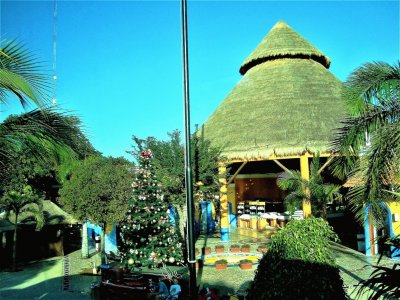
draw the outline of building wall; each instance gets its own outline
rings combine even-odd
[[[392,224],[393,234],[395,235],[399,235],[400,233],[400,203],[396,202],[392,202],[388,205],[389,207],[392,215],[393,217],[393,215],[397,214],[398,215],[398,219],[396,222],[392,216],[392,218]]]

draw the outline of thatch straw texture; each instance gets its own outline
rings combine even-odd
[[[328,69],[330,65],[330,59],[301,36],[283,21],[279,21],[270,31],[267,35],[249,56],[244,61],[240,69],[240,73],[243,75],[254,66],[266,61],[271,60],[289,57],[298,58],[305,58],[312,59],[320,63]]]
[[[243,77],[204,124],[203,133],[205,138],[210,140],[214,146],[223,147],[222,155],[229,160],[247,160],[268,159],[271,155],[282,156],[300,155],[307,151],[313,153],[318,152],[328,152],[331,139],[345,112],[345,105],[341,95],[342,83],[329,72],[323,64],[312,59],[293,57],[268,60],[250,68]]]
[[[77,220],[54,203],[49,200],[43,200],[43,210],[45,225],[51,225],[72,224],[77,224],[79,220]],[[35,224],[35,221],[30,212],[24,212],[19,215],[19,224]],[[14,222],[16,216],[11,212],[9,220],[10,222]]]

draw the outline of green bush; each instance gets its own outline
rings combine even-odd
[[[339,270],[335,264],[334,256],[329,246],[329,240],[338,240],[337,236],[327,222],[321,219],[311,218],[299,221],[295,220],[288,223],[288,225],[277,234],[272,237],[272,242],[269,246],[269,250],[263,257],[260,262],[254,279],[249,290],[248,299],[324,299],[346,299],[346,294],[343,288],[343,282],[339,274]]]
[[[217,260],[216,259],[215,264],[223,264],[227,265],[228,263],[229,262],[225,259],[219,259],[221,260]]]

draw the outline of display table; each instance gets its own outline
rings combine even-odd
[[[239,215],[238,221],[239,219],[239,223],[238,223],[240,228],[250,228],[250,220],[251,218],[249,214],[244,214],[240,216]]]

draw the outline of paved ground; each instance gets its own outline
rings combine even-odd
[[[367,279],[373,270],[372,265],[377,265],[378,257],[368,257],[359,252],[338,244],[332,244],[338,266],[348,294],[351,299],[356,299],[356,290],[361,280]],[[225,293],[243,293],[248,287],[254,277],[255,269],[251,270],[240,270],[238,266],[233,266],[223,271],[218,271],[213,267],[205,267],[197,272],[197,279],[201,287],[204,284],[217,287]],[[251,245],[251,250],[256,252],[257,244],[267,242],[272,232],[259,232],[249,229],[237,229],[230,234],[231,241],[227,242],[221,242],[218,234],[211,236],[201,236],[196,243],[196,248],[201,248],[209,245],[213,250],[216,244],[224,244],[227,250],[231,244],[241,244],[245,243]],[[394,261],[387,258],[383,258],[379,265],[393,266]],[[360,299],[367,299],[367,295],[363,295]]]
[[[91,248],[92,257],[88,259],[81,259],[79,250],[68,255],[69,263],[69,276],[64,276],[65,259],[62,257],[53,258],[31,263],[20,267],[21,271],[15,272],[0,272],[0,300],[29,300],[33,299],[48,300],[70,300],[91,299],[91,284],[101,281],[99,276],[79,275],[80,268],[92,267],[92,262],[99,264],[99,259],[98,255],[93,255],[95,250]],[[66,290],[64,290],[64,283],[66,283]],[[64,282],[64,277],[68,280]]]
[[[32,263],[21,267],[24,270],[17,272],[0,272],[0,300],[23,300],[27,299],[68,300],[91,299],[91,284],[101,281],[99,276],[79,275],[79,271],[83,268],[92,268],[93,264],[99,265],[99,256],[93,254],[95,249],[91,248],[92,257],[88,259],[81,259],[79,250],[69,255],[69,273],[66,292],[64,288],[64,258],[55,258]],[[372,270],[371,265],[376,263],[377,258],[369,258],[358,252],[336,244],[333,246],[341,274],[351,298],[355,300],[354,290],[361,279],[367,279]],[[198,270],[197,275],[198,284],[202,287],[206,284],[216,288],[225,293],[240,293],[245,291],[253,278],[255,270],[241,270],[235,265],[223,271],[218,271],[213,267],[204,267]],[[218,235],[210,236],[202,236],[196,243],[196,248],[201,248],[209,245],[213,250],[216,244],[225,244],[227,249],[232,243],[247,243],[251,245],[251,250],[255,251],[258,244],[268,240],[268,234],[244,229],[238,229],[231,236],[231,241],[222,243]],[[380,264],[393,265],[393,260],[386,259]]]

